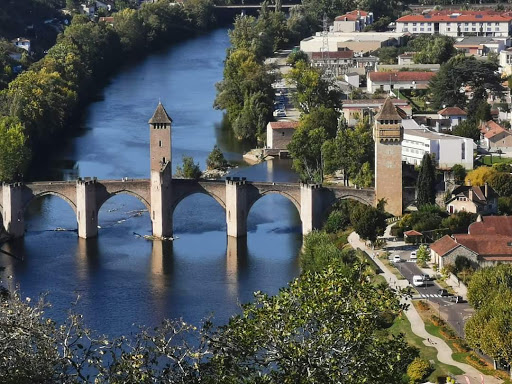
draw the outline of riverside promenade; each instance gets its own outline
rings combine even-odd
[[[424,322],[413,305],[410,299],[403,299],[408,305],[408,309],[405,313],[411,324],[412,332],[423,339],[423,343],[427,346],[436,348],[437,352],[437,358],[440,362],[460,368],[465,374],[457,377],[457,383],[466,383],[464,376],[467,376],[472,384],[501,384],[503,381],[492,376],[484,375],[479,371],[470,365],[455,361],[452,357],[452,350],[443,339],[430,334],[426,331]],[[399,280],[386,266],[377,256],[373,259],[382,271],[387,282],[392,286],[404,289],[410,284],[407,280]],[[349,244],[355,249],[359,248],[371,255],[374,251],[370,248],[366,246],[365,242],[361,239],[357,233],[353,232],[348,237]],[[385,234],[389,235],[390,226],[387,226]],[[429,344],[428,340],[432,341]]]

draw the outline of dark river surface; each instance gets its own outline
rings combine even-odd
[[[114,336],[137,330],[131,324],[157,325],[165,318],[181,318],[196,324],[213,313],[215,323],[220,324],[239,311],[239,304],[250,301],[257,290],[273,294],[299,273],[298,254],[302,241],[299,215],[292,203],[280,195],[268,195],[256,202],[249,214],[249,231],[246,241],[227,241],[224,209],[211,196],[193,195],[182,201],[174,212],[174,232],[180,238],[172,242],[154,242],[135,237],[134,233],[151,234],[151,221],[142,203],[130,195],[118,195],[106,202],[99,212],[99,238],[86,240],[79,239],[74,231],[55,231],[57,227],[76,230],[76,218],[70,206],[58,197],[47,196],[31,203],[26,214],[27,232],[25,238],[6,246],[17,258],[0,255],[0,266],[7,267],[0,275],[5,285],[20,284],[22,295],[33,298],[46,291],[52,306],[48,314],[61,322],[79,294],[78,309],[92,329]],[[212,108],[215,92],[214,84],[221,80],[226,49],[229,43],[226,29],[219,29],[207,34],[169,47],[121,70],[100,93],[98,99],[87,107],[79,136],[70,140],[41,175],[40,179],[75,179],[78,175],[112,179],[149,177],[149,130],[147,122],[160,99],[173,119],[173,166],[180,162],[182,155],[191,155],[204,170],[206,157],[216,143],[230,160],[241,162],[244,146],[234,142],[221,126],[223,113]],[[232,173],[256,181],[297,181],[287,161],[276,161],[249,167],[242,165]]]

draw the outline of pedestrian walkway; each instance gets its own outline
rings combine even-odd
[[[408,309],[405,313],[411,324],[412,332],[424,339],[423,343],[427,346],[436,348],[438,353],[437,358],[440,362],[460,368],[470,380],[472,384],[481,384],[483,376],[485,384],[499,384],[503,381],[492,376],[483,375],[477,369],[467,364],[456,362],[452,357],[452,349],[447,345],[443,339],[432,335],[427,332],[423,321],[416,309],[412,304],[410,299],[404,300],[409,304]],[[389,284],[400,288],[406,288],[410,283],[406,280],[399,280],[387,267],[379,258],[373,258],[376,263],[383,272],[384,277]],[[373,250],[366,246],[365,242],[360,239],[358,233],[352,232],[348,238],[350,245],[355,249],[360,248],[369,254],[373,254]],[[464,383],[466,382],[463,376],[457,377],[458,383]],[[385,235],[389,236],[391,226],[387,226]]]

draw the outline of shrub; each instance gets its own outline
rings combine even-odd
[[[417,304],[418,308],[423,311],[426,311],[430,309],[430,306],[426,301],[422,300],[421,300],[417,302]]]
[[[324,228],[326,232],[331,233],[335,233],[346,228],[350,223],[350,218],[345,212],[338,210],[333,210],[330,214],[326,221]]]
[[[208,170],[218,169],[219,170],[225,170],[228,165],[226,160],[222,152],[216,144],[213,149],[208,156],[206,160],[206,165]]]
[[[179,177],[193,179],[199,179],[201,176],[201,172],[198,164],[194,163],[193,157],[188,156],[183,156],[182,159],[183,166],[177,166],[176,171],[176,176]]]
[[[461,340],[457,342],[453,342],[453,346],[457,351],[462,353],[469,352],[470,350],[468,346],[466,345],[464,341]]]
[[[455,260],[455,272],[460,272],[471,267],[471,263],[470,262],[466,257],[462,256],[457,256]]]
[[[410,363],[407,369],[407,375],[409,376],[411,383],[415,383],[423,380],[433,371],[433,367],[431,365],[429,361],[417,357]]]
[[[431,322],[436,326],[444,326],[446,322],[439,317],[435,315],[432,315],[431,318]]]

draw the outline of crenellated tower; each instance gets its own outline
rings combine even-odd
[[[389,97],[388,97],[379,112],[375,117],[373,135],[375,143],[375,186],[376,202],[383,198],[386,200],[386,211],[396,216],[402,216],[402,148],[401,143],[403,139],[403,135],[402,118]]]
[[[152,117],[149,121],[150,133],[150,163],[151,195],[151,212],[150,212],[153,228],[153,235],[157,237],[168,237],[172,236],[172,215],[170,203],[171,199],[172,179],[172,164],[171,131],[172,120],[167,113],[160,101]]]

